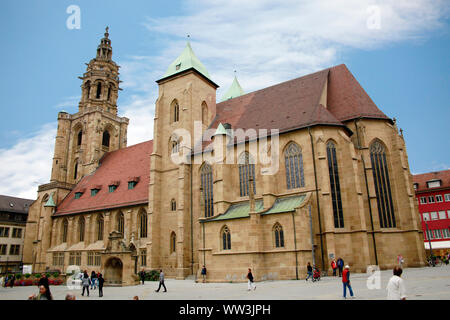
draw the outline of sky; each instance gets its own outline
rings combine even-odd
[[[364,0],[271,1],[219,0],[178,1],[112,0],[3,0],[0,4],[0,28],[1,32],[0,69],[2,73],[0,80],[0,194],[35,199],[38,185],[49,182],[58,112],[63,110],[76,114],[81,91],[79,77],[86,71],[86,64],[93,58],[107,25],[113,49],[113,60],[120,65],[121,90],[118,101],[119,115],[129,117],[128,146],[152,139],[154,107],[158,92],[156,80],[160,79],[171,62],[182,52],[188,38],[195,53],[206,67],[213,81],[218,84],[217,99],[221,98],[232,82],[235,72],[245,92],[254,91],[336,65],[345,64],[376,104],[387,116],[397,119],[398,126],[403,129],[412,174],[450,169],[450,150],[448,128],[450,117],[450,5],[448,1],[408,0],[386,1]]]

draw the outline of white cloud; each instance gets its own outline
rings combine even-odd
[[[188,1],[188,15],[179,17],[149,18],[145,25],[149,31],[183,39],[190,33],[195,52],[208,69],[214,81],[223,86],[218,92],[223,93],[231,83],[233,70],[237,69],[240,82],[247,92],[341,63],[338,59],[343,49],[372,49],[400,41],[418,39],[442,25],[442,20],[448,13],[448,3],[444,1],[410,0],[385,1],[363,0],[336,1],[332,0],[310,1],[301,1],[297,0],[277,2],[272,0],[259,1],[224,0],[214,1]],[[169,43],[162,56],[166,57],[165,66],[180,53],[186,40]]]
[[[31,199],[35,199],[37,194],[37,186],[41,184],[49,182],[50,177],[56,130],[56,123],[47,123],[30,138],[21,140],[10,149],[0,149],[0,194]]]
[[[260,1],[222,0],[212,1],[201,0],[185,2],[186,15],[177,17],[150,18],[142,24],[150,31],[161,35],[160,52],[153,56],[129,56],[118,62],[121,67],[122,87],[132,94],[124,102],[119,102],[119,113],[131,119],[128,131],[128,146],[151,139],[153,135],[154,104],[157,97],[157,86],[154,82],[163,75],[167,67],[181,52],[185,45],[186,34],[190,34],[194,51],[207,68],[213,80],[220,85],[217,96],[218,100],[230,85],[236,69],[241,84],[246,92],[256,90],[340,63],[339,57],[343,50],[356,49],[371,50],[402,41],[421,40],[431,31],[440,28],[449,12],[448,3],[444,1],[412,0],[383,1],[367,0],[356,0],[338,1],[333,0],[311,1],[294,0],[279,2],[264,0]],[[0,149],[0,193],[34,199],[38,185],[49,181],[51,170],[56,123],[48,123],[29,138],[20,141],[10,149]],[[67,97],[56,108],[77,106],[79,97]],[[449,167],[435,163],[435,167]],[[174,36],[180,40],[173,41]]]

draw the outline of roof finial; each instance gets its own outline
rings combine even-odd
[[[104,33],[106,39],[107,37],[108,39],[109,33],[109,28],[107,25],[105,29],[105,35]]]

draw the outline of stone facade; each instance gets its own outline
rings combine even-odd
[[[114,94],[100,102],[87,97],[84,90],[79,113],[74,115],[60,114],[51,183],[40,187],[37,200],[30,210],[24,258],[33,263],[35,270],[69,265],[70,252],[82,253],[78,264],[83,268],[100,270],[114,279],[111,284],[135,284],[138,269],[163,269],[167,277],[182,279],[191,276],[200,277],[201,266],[205,265],[208,271],[207,280],[216,282],[245,281],[247,269],[252,268],[256,280],[275,279],[299,279],[305,276],[307,262],[313,262],[325,272],[330,272],[330,259],[340,257],[357,272],[364,272],[367,266],[377,264],[383,269],[394,267],[398,253],[403,255],[406,266],[423,266],[425,259],[422,233],[415,200],[405,143],[393,120],[388,118],[377,108],[344,66],[335,67],[276,86],[216,104],[216,85],[188,46],[184,53],[170,67],[164,78],[158,81],[159,95],[156,104],[153,140],[148,169],[149,179],[148,196],[142,203],[117,207],[112,206],[86,212],[85,208],[63,215],[57,214],[80,185],[80,178],[91,173],[95,176],[100,174],[97,169],[102,153],[125,149],[128,119],[117,117],[117,108],[108,101],[117,97],[118,80],[112,82]],[[253,149],[252,137],[239,144],[229,138],[236,129],[258,128],[258,122],[274,123],[284,116],[277,144],[269,144],[268,149]],[[255,174],[243,177],[237,161],[245,150],[258,159],[254,151],[268,155],[277,154],[277,170],[267,175],[267,166],[257,161],[254,167]],[[292,143],[300,150],[301,185],[290,186],[287,182],[294,169],[286,170],[285,154]],[[83,79],[83,91],[87,81],[97,81],[93,73],[97,66],[110,67],[101,79],[114,79],[118,68],[107,59],[101,63],[91,62]],[[340,187],[331,183],[329,142],[335,147],[335,175]],[[201,173],[206,163],[210,164],[212,173],[211,184],[208,188]],[[290,97],[301,95],[298,107],[289,111],[285,109]],[[103,148],[101,134],[109,129],[110,142],[108,149]],[[340,101],[355,102],[355,108],[337,110]],[[254,180],[255,190],[242,195],[242,183],[252,184]],[[81,216],[84,220],[85,236],[81,242],[78,229]],[[383,150],[379,162],[374,162],[374,145]],[[73,175],[74,158],[80,162],[80,177]],[[207,129],[217,130],[210,145],[206,138]],[[98,218],[104,217],[103,236],[99,239]],[[341,75],[344,87],[336,90],[336,75]],[[81,128],[83,137],[81,148],[75,138]],[[106,35],[99,48],[111,48]],[[44,206],[50,194],[57,206]],[[394,220],[393,225],[386,226],[379,218]],[[297,126],[288,125],[291,118],[300,119]],[[225,229],[230,235],[230,244],[223,236]],[[301,84],[302,91],[292,89],[297,82]],[[218,129],[226,125],[230,136]],[[337,207],[338,201],[342,209],[340,219]],[[207,147],[197,152],[198,143]],[[57,261],[58,254],[64,254],[64,260]],[[225,155],[218,161],[211,160],[221,154]],[[142,233],[142,223],[146,224],[146,233]],[[353,97],[355,90],[360,92],[357,98]],[[182,161],[174,163],[174,155]],[[190,59],[196,63],[184,65]],[[125,220],[119,222],[122,213]]]

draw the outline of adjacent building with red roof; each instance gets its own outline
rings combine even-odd
[[[450,252],[450,170],[434,172],[421,174],[417,174],[413,176],[414,187],[417,199],[422,228],[424,233],[425,248],[430,255],[432,251],[435,256],[442,256]]]
[[[329,273],[331,260],[341,256],[355,271],[365,272],[367,265],[377,264],[382,268],[392,268],[396,263],[396,258],[401,252],[407,266],[423,266],[425,259],[422,228],[417,209],[405,142],[394,121],[379,109],[344,64],[336,66],[246,94],[236,78],[220,103],[216,102],[217,85],[194,53],[190,43],[157,82],[159,93],[156,103],[153,140],[127,147],[127,118],[118,116],[117,97],[120,83],[118,67],[112,60],[112,47],[107,30],[82,78],[82,94],[77,114],[59,113],[52,172],[49,183],[38,187],[38,198],[30,208],[23,259],[37,271],[59,269],[63,271],[74,265],[83,269],[101,271],[109,284],[125,285],[136,283],[137,271],[163,269],[167,277],[181,279],[198,275],[203,265],[208,268],[207,281],[244,281],[247,268],[253,268],[257,280],[302,278],[308,260]]]

